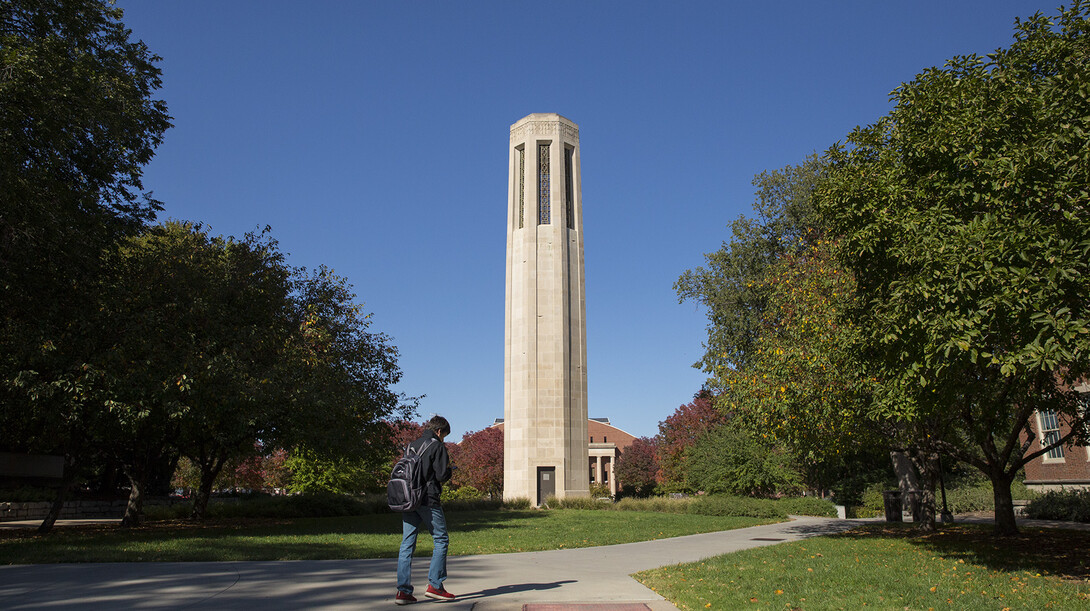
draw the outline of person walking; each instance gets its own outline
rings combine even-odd
[[[396,605],[404,605],[417,602],[411,578],[412,560],[415,551],[418,534],[424,529],[433,537],[434,546],[428,577],[428,585],[424,596],[442,602],[455,601],[456,597],[444,589],[443,583],[447,577],[446,560],[449,539],[444,513],[440,501],[443,483],[451,479],[452,469],[444,440],[450,432],[449,422],[441,416],[435,415],[425,424],[423,434],[409,445],[408,450],[418,453],[426,488],[424,499],[415,510],[402,513],[403,535],[398,558]]]

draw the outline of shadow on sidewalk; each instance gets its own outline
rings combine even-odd
[[[800,524],[793,524],[784,529],[785,534],[805,536],[817,536],[837,534],[856,528],[860,527],[871,522],[864,520],[829,520],[818,523]]]
[[[458,600],[465,600],[486,598],[508,594],[532,591],[545,591],[558,588],[566,584],[577,583],[577,580],[564,580],[554,582],[538,583],[511,584],[464,594],[458,596]]]

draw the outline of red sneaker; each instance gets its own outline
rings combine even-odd
[[[448,602],[456,600],[456,596],[448,592],[443,588],[436,589],[429,585],[425,593],[426,597],[442,602]]]
[[[415,603],[417,602],[417,599],[411,595],[398,590],[395,597],[395,605],[405,605]]]

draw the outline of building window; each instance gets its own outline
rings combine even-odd
[[[1044,410],[1038,412],[1042,441],[1042,446],[1046,447],[1054,443],[1058,442],[1061,437],[1058,419],[1056,412],[1052,410]],[[1064,452],[1062,446],[1057,446],[1045,454],[1045,459],[1064,459]]]
[[[593,436],[590,436],[590,443],[593,443],[594,441],[594,440]]]
[[[608,443],[608,438],[605,436],[603,436],[603,443]]]
[[[517,149],[518,153],[518,226],[520,229],[524,227],[525,187],[525,150],[522,146]]]
[[[539,160],[539,171],[538,182],[539,204],[539,224],[550,224],[550,166],[549,162],[550,144],[538,144]]]
[[[565,167],[565,201],[567,226],[570,230],[574,228],[573,208],[574,195],[573,180],[573,154],[574,150],[565,146],[565,157],[564,161]]]

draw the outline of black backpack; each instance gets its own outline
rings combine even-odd
[[[435,440],[429,440],[418,449],[414,449],[411,444],[407,446],[403,457],[399,459],[393,468],[388,485],[388,505],[391,510],[399,512],[405,512],[414,511],[423,501],[426,493],[425,466],[420,460],[421,455]]]

